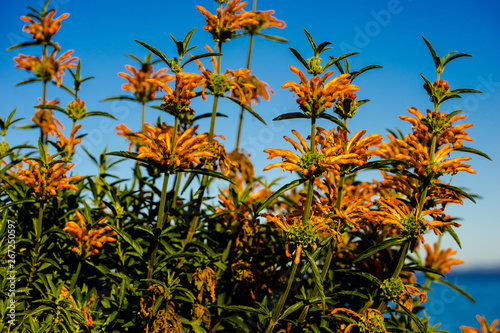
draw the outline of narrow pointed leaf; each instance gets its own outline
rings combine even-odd
[[[303,301],[301,301],[287,308],[279,318],[278,321],[280,321],[288,316],[292,313],[296,311],[302,307],[304,306]]]
[[[289,43],[290,42],[286,39],[278,36],[266,34],[257,33],[256,35],[257,35],[263,38],[274,41],[279,42],[285,43]]]
[[[347,128],[343,122],[334,116],[326,113],[327,112],[324,112],[320,114],[319,118],[321,118],[329,120],[333,122],[345,130],[349,133],[351,132],[347,129]]]
[[[304,178],[300,178],[302,179],[297,179],[283,186],[272,194],[269,198],[268,198],[257,208],[255,212],[256,214],[263,210],[265,208],[273,201],[279,197],[280,195],[286,191],[296,187],[304,183],[307,180]]]
[[[436,70],[440,65],[440,60],[432,46],[430,42],[423,36],[422,37],[427,45],[430,51],[432,56],[435,63]]]
[[[68,114],[68,111],[58,106],[54,105],[36,105],[38,106],[34,106],[34,108],[39,109],[49,109],[58,111],[62,112],[66,114]]]
[[[450,226],[447,226],[443,229],[450,234],[460,248],[461,249],[462,249],[460,240],[454,229]]]
[[[370,161],[362,165],[351,170],[351,173],[354,173],[364,169],[376,169],[385,168],[383,167],[398,165],[404,163],[400,160],[394,159],[390,159],[388,160],[384,160]]]
[[[306,29],[305,28],[303,29],[313,49],[315,56],[317,53],[317,48],[316,44],[313,39],[312,37]]]
[[[36,82],[41,82],[42,80],[38,78],[31,78],[33,79],[28,79],[20,82],[15,85],[16,86],[20,86],[22,85],[31,83]]]
[[[386,240],[367,249],[360,254],[359,255],[354,261],[354,263],[361,261],[386,248],[392,246],[402,243],[406,238],[402,237],[403,238],[394,238]]]
[[[290,112],[292,113],[288,113],[282,114],[271,120],[276,121],[288,119],[307,118],[311,118],[308,115],[300,112]]]
[[[193,34],[197,29],[198,28],[195,28],[193,29],[187,33],[183,40],[183,43],[185,52],[187,52],[187,47],[191,39]]]
[[[455,186],[449,185],[447,184],[437,183],[432,185],[447,189],[458,193],[467,198],[473,202],[476,203],[476,202],[472,196],[463,190]]]
[[[233,184],[235,183],[229,178],[221,173],[209,169],[187,168],[180,168],[179,167],[178,172],[186,172],[200,174],[206,175],[214,177],[225,180]]]
[[[317,51],[318,55],[319,54],[325,50],[330,49],[332,49],[332,47],[327,47],[327,46],[332,44],[331,42],[325,41],[326,42],[322,42],[319,46],[318,44]]]
[[[181,67],[183,67],[187,64],[198,59],[199,59],[207,57],[223,55],[220,53],[212,53],[208,52],[210,53],[199,54],[201,55],[196,55],[191,57],[182,64]]]
[[[325,302],[326,304],[324,289],[323,282],[321,276],[321,275],[314,259],[309,255],[308,251],[304,251],[307,260],[313,273],[313,277],[317,288],[320,294],[323,309],[325,309]]]
[[[0,211],[2,211],[6,208],[16,205],[31,202],[36,202],[36,200],[34,199],[23,199],[18,201],[10,203],[0,207]]]
[[[171,67],[171,62],[162,52],[150,45],[144,42],[138,40],[134,40],[152,52],[156,55],[168,65],[168,67]]]
[[[453,60],[458,58],[461,57],[472,57],[472,55],[464,53],[459,53],[450,57],[444,61],[443,66],[443,68],[447,64]]]
[[[307,70],[310,70],[310,68],[306,60],[302,57],[298,51],[293,48],[289,47],[289,48],[295,56],[302,64]]]
[[[463,88],[459,89],[455,89],[450,91],[449,93],[455,94],[466,93],[482,93],[484,92],[475,89]]]
[[[411,318],[414,323],[415,321],[416,326],[420,329],[421,333],[427,333],[427,331],[424,325],[421,321],[419,317],[418,317],[411,311],[402,304],[398,302],[396,302],[405,313]]]
[[[366,272],[356,271],[354,271],[350,269],[338,269],[333,272],[335,272],[344,273],[349,275],[353,275],[357,276],[362,277],[378,285],[382,284],[382,283],[378,278],[373,275]]]
[[[413,264],[415,265],[404,265],[402,271],[408,271],[413,272],[418,271],[435,274],[443,277],[446,278],[445,274],[438,270],[423,266]]]
[[[33,45],[37,45],[41,43],[38,42],[37,41],[33,42],[25,42],[18,44],[17,44],[6,49],[6,51],[8,51],[19,48]]]
[[[107,225],[111,228],[126,242],[131,246],[142,259],[143,251],[143,250],[140,244],[135,240],[126,232],[123,230],[119,229],[112,225]]]
[[[349,78],[352,81],[358,76],[363,73],[369,70],[379,68],[383,68],[383,66],[377,65],[369,65],[357,71],[353,72]]]
[[[114,97],[109,97],[102,100],[103,101],[121,100],[138,101],[135,98],[128,96],[112,96]]]
[[[210,112],[192,118],[193,123],[195,121],[206,118],[210,118],[212,113]],[[227,118],[228,116],[224,114],[216,112],[216,117],[223,117]]]
[[[261,116],[253,110],[250,106],[241,104],[238,100],[231,97],[226,96],[222,96],[225,98],[234,102],[242,107],[265,125],[267,126],[267,124]]]
[[[98,111],[91,111],[86,113],[86,117],[89,116],[103,116],[108,117],[113,119],[118,120],[117,118],[110,114],[106,112]]]
[[[476,303],[475,299],[468,293],[464,290],[458,286],[452,283],[447,280],[443,279],[440,279],[435,281],[435,282],[442,284],[452,289],[465,297],[471,301],[471,302]]]
[[[486,158],[491,161],[493,160],[487,155],[487,154],[473,148],[467,147],[462,146],[462,147],[453,149],[456,151],[460,151],[475,154]]]

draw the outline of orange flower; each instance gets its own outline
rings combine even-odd
[[[237,167],[237,163],[232,161],[227,153],[223,144],[214,139],[212,142],[207,143],[203,150],[212,156],[206,159],[205,162],[206,165],[211,165],[215,170],[220,169],[220,172],[227,176],[230,174],[233,169]],[[224,135],[214,135],[220,137],[225,140]]]
[[[400,119],[410,122],[413,126],[413,134],[422,142],[430,143],[432,138],[433,133],[437,135],[437,147],[448,143],[453,145],[454,148],[458,148],[463,146],[463,141],[473,141],[464,129],[473,127],[473,124],[469,124],[453,125],[453,122],[467,118],[465,115],[455,115],[451,117],[445,112],[431,112],[429,109],[425,118],[418,109],[411,107],[413,108],[406,109],[415,117],[405,116],[399,116]]]
[[[318,127],[315,142],[318,146],[313,153],[303,138],[297,131],[292,130],[299,140],[300,144],[285,136],[285,140],[292,144],[294,148],[300,152],[302,157],[290,151],[282,149],[267,149],[263,151],[269,154],[268,160],[275,157],[282,157],[283,162],[275,163],[267,166],[264,170],[265,171],[275,167],[280,167],[284,170],[291,171],[297,171],[308,177],[317,177],[325,171],[329,171],[334,173],[339,174],[343,167],[350,169],[350,166],[359,165],[363,165],[371,156],[375,154],[374,151],[369,151],[368,148],[377,144],[381,141],[380,135],[374,134],[362,139],[362,137],[366,131],[358,131],[352,138],[348,140],[346,130],[339,129],[335,134],[335,128],[328,132],[322,128]]]
[[[131,152],[132,150],[131,151],[132,146],[135,146],[137,150],[143,143],[142,139],[136,136],[136,134],[129,129],[125,124],[121,124],[117,126],[116,125],[115,129],[118,130],[117,135],[125,137],[130,143],[129,144],[128,151]]]
[[[79,58],[71,56],[74,51],[72,50],[67,51],[62,54],[56,59],[57,50],[55,48],[49,56],[44,55],[41,60],[39,56],[28,56],[21,54],[14,58],[14,62],[18,63],[14,66],[17,68],[21,68],[32,72],[43,81],[48,81],[53,80],[59,87],[62,83],[62,78],[64,74],[64,70],[70,68],[75,68],[77,64],[73,63]]]
[[[41,130],[43,136],[47,138],[49,134],[54,135],[56,134],[57,129],[58,125],[61,129],[64,129],[63,125],[58,119],[53,116],[53,110],[49,109],[37,109],[32,119]],[[43,104],[41,102],[41,97],[38,100],[40,104],[38,105],[55,105],[60,104],[58,100],[47,101]]]
[[[410,134],[403,140],[394,138],[389,134],[390,144],[382,143],[377,153],[380,157],[388,159],[391,158],[406,161],[414,168],[414,172],[420,176],[427,177],[437,178],[442,175],[446,174],[450,174],[454,175],[462,170],[473,174],[477,173],[467,164],[461,163],[472,159],[466,156],[455,158],[445,159],[454,149],[452,145],[448,144],[443,146],[436,151],[435,155],[431,162],[430,150],[429,146],[419,140],[417,136]]]
[[[202,303],[203,299],[203,294],[208,293],[210,297],[212,303],[216,301],[215,291],[217,280],[217,276],[214,270],[208,266],[203,269],[199,268],[198,267],[192,278],[193,283],[196,284],[197,288],[199,292],[197,298],[198,302]]]
[[[247,33],[254,34],[258,34],[263,29],[274,27],[280,28],[281,29],[285,28],[286,25],[284,21],[279,20],[272,16],[276,12],[273,10],[269,10],[267,11],[256,11],[254,19],[259,23],[257,24],[249,24],[243,27]]]
[[[98,297],[94,294],[90,299],[85,305],[86,306],[79,306],[72,295],[69,295],[69,291],[64,285],[61,290],[61,292],[59,296],[60,299],[65,299],[67,298],[72,304],[71,303],[71,308],[75,309],[81,312],[85,319],[87,326],[93,326],[93,319],[89,311],[92,305]]]
[[[84,177],[78,176],[74,176],[66,177],[66,173],[75,165],[73,164],[66,165],[64,161],[59,161],[51,162],[47,165],[40,165],[39,161],[31,160],[25,160],[29,167],[25,170],[20,168],[17,173],[18,179],[25,182],[27,186],[34,190],[38,198],[44,200],[56,195],[58,190],[66,189],[80,190],[74,184],[70,184],[69,182],[82,179]],[[46,159],[50,161],[50,156],[47,155]]]
[[[61,21],[69,17],[69,13],[65,13],[55,19],[53,18],[56,13],[56,9],[52,9],[47,12],[45,16],[41,17],[37,17],[33,15],[22,16],[20,19],[31,24],[23,26],[23,31],[27,31],[30,35],[31,33],[33,39],[40,42],[46,42],[50,41],[53,36],[57,33],[61,26]],[[36,23],[35,19],[40,20]]]
[[[458,265],[464,263],[464,261],[459,259],[455,259],[449,258],[458,252],[451,249],[451,248],[444,250],[439,250],[439,243],[435,242],[432,250],[430,244],[423,244],[427,254],[425,261],[425,266],[439,271],[443,273],[449,273],[451,265]]]
[[[216,15],[210,13],[203,6],[195,6],[206,18],[206,24],[203,28],[212,34],[214,41],[222,43],[231,39],[236,31],[243,28],[248,25],[256,25],[260,22],[253,18],[257,15],[252,12],[247,12],[242,9],[247,5],[247,2],[238,3],[242,0],[233,0],[227,3],[225,9],[218,8]]]
[[[437,216],[443,216],[444,214],[442,209],[432,209],[424,210],[417,216],[418,210],[411,205],[394,197],[389,197],[374,201],[380,206],[380,211],[371,212],[371,214],[380,224],[380,226],[387,225],[395,226],[401,230],[403,236],[414,238],[418,237],[424,244],[425,242],[423,235],[429,228],[436,234],[442,235],[442,233],[438,228],[450,225],[457,227],[461,226],[455,222],[439,220],[438,221]],[[432,221],[426,221],[423,217],[428,215],[432,217]]]
[[[67,231],[74,239],[76,243],[72,250],[72,251],[84,256],[94,255],[100,252],[98,249],[102,247],[105,242],[117,241],[112,237],[118,234],[108,226],[102,227],[102,223],[106,222],[106,218],[102,219],[89,229],[88,229],[83,216],[79,211],[75,211],[79,224],[74,221],[67,222],[63,231]]]
[[[214,72],[206,69],[199,60],[195,60],[204,77],[202,85],[202,98],[205,99],[206,95],[205,91],[207,88],[215,95],[222,96],[228,91],[230,91],[230,96],[237,99],[242,105],[251,105],[252,101],[258,102],[258,98],[262,97],[268,100],[269,98],[269,93],[274,93],[266,83],[259,80],[256,76],[251,74],[251,70],[247,69],[231,70],[227,69],[225,73],[220,75],[215,74],[217,67],[217,60],[213,55],[210,62],[213,64]],[[211,48],[207,45],[204,46],[209,52],[213,52]]]
[[[145,134],[139,133],[135,135],[141,139],[144,145],[139,148],[139,153],[138,158],[146,158],[168,173],[175,173],[178,167],[187,168],[193,163],[200,164],[200,157],[215,157],[212,153],[205,150],[208,144],[208,133],[194,135],[197,127],[189,128],[183,132],[178,132],[177,138],[174,146],[172,146],[172,140],[174,132],[173,128],[163,123],[159,128],[150,126],[149,124],[145,124]]]
[[[153,65],[145,63],[140,68],[136,68],[130,65],[126,65],[125,68],[132,73],[132,75],[122,72],[117,75],[125,79],[129,82],[122,85],[122,89],[133,92],[137,101],[142,103],[146,103],[154,99],[156,92],[161,88],[160,83],[164,84],[174,79],[174,76],[166,74],[167,68],[162,68],[155,73],[154,70]]]
[[[163,96],[164,100],[163,104],[161,105],[161,109],[179,118],[181,124],[191,124],[194,111],[190,106],[192,98],[196,96],[194,89],[203,84],[204,77],[201,75],[192,73],[180,72],[175,74],[175,91],[163,82],[155,79],[148,79],[147,81],[157,84],[162,90],[164,90],[167,94]]]
[[[300,80],[300,83],[289,81],[282,85],[282,88],[290,88],[290,91],[299,96],[296,102],[298,103],[301,110],[308,114],[316,117],[326,109],[332,107],[336,100],[349,92],[353,92],[360,89],[356,86],[349,83],[352,81],[348,80],[349,74],[342,74],[332,79],[327,82],[328,77],[332,75],[334,71],[329,71],[321,77],[315,76],[309,80],[305,77],[304,73],[294,66],[289,66],[292,72],[298,75]]]
[[[69,139],[64,136],[60,130],[56,127],[55,126],[55,130],[57,134],[58,140],[56,144],[59,152],[65,152],[66,159],[70,159],[73,154],[75,153],[75,149],[74,148],[77,144],[81,143],[81,138],[75,138],[77,131],[81,128],[82,124],[78,124],[71,131]]]
[[[462,333],[500,333],[500,330],[495,327],[500,323],[498,319],[493,321],[490,327],[488,324],[485,317],[482,317],[478,315],[476,317],[479,322],[481,326],[481,330],[469,327],[463,326],[460,327]]]

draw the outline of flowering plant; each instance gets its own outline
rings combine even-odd
[[[454,239],[460,247],[456,218],[450,215],[448,206],[476,198],[452,181],[455,174],[475,174],[470,155],[490,156],[465,144],[472,141],[461,110],[446,112],[441,107],[447,100],[480,90],[454,89],[442,77],[447,64],[469,54],[452,52],[440,58],[429,41],[424,39],[435,65],[435,82],[421,75],[431,103],[425,113],[412,106],[400,119],[410,125],[407,132],[389,131],[387,138],[364,129],[351,132],[366,100],[357,98],[364,85],[352,82],[360,75],[382,66],[371,65],[352,72],[349,62],[356,53],[346,53],[323,61],[319,56],[332,48],[328,41],[317,44],[308,30],[303,30],[314,54],[309,59],[291,47],[296,63],[288,65],[295,79],[283,80],[281,88],[295,99],[298,111],[282,113],[272,120],[298,123],[284,139],[293,149],[267,147],[262,151],[275,160],[262,170],[281,169],[291,178],[269,181],[257,174],[249,155],[239,145],[244,112],[267,125],[254,106],[276,92],[253,73],[249,64],[255,35],[280,43],[286,39],[262,33],[262,29],[286,27],[270,10],[245,9],[248,3],[240,0],[218,1],[215,14],[200,5],[195,7],[205,18],[205,29],[216,46],[205,45],[207,52],[194,55],[196,46],[188,46],[196,29],[190,30],[181,41],[171,36],[178,53],[172,58],[146,42],[136,40],[148,53],[144,59],[128,54],[140,66],[124,65],[128,72],[119,73],[125,93],[104,100],[138,102],[142,107],[140,126],[116,124],[117,134],[129,140],[126,148],[93,156],[82,146],[86,140],[84,117],[94,116],[123,121],[102,111],[87,111],[87,103],[79,97],[82,83],[94,77],[81,78],[81,62],[71,51],[61,53],[61,46],[53,40],[69,13],[56,17],[47,0],[41,10],[20,18],[30,24],[23,28],[35,40],[9,48],[41,46],[42,56],[19,55],[14,58],[16,66],[36,76],[19,84],[39,82],[43,89],[31,123],[16,129],[39,129],[38,145],[9,145],[8,141],[16,111],[1,119],[0,170],[0,254],[9,261],[0,272],[0,285],[7,285],[15,272],[15,292],[7,294],[9,302],[0,301],[0,331],[5,332],[351,332],[441,332],[430,324],[424,310],[431,304],[432,283],[442,283],[472,300],[472,296],[445,278],[453,266],[462,264],[455,251],[427,241],[429,233]],[[246,68],[223,70],[223,45],[248,35],[250,43]],[[228,153],[229,142],[216,126],[222,100],[240,110],[235,149]],[[82,149],[99,168],[98,175],[76,175],[75,155]],[[57,100],[48,101],[48,84],[71,95],[73,100],[63,109]],[[477,316],[483,332],[497,332],[498,319],[489,326],[484,318]],[[146,104],[159,115],[157,123],[146,123]],[[360,180],[366,170],[378,176],[372,180]],[[128,161],[133,165],[129,179],[123,175]],[[63,132],[66,124],[72,127],[67,137]],[[62,83],[73,79],[73,90]],[[463,326],[463,333],[480,331]],[[5,241],[8,228],[15,237]],[[211,112],[201,112],[211,102]]]

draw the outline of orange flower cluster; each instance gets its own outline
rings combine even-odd
[[[269,10],[267,11],[257,11],[256,10],[254,19],[258,21],[258,25],[248,25],[244,28],[246,29],[251,29],[254,27],[256,28],[256,32],[260,32],[261,29],[264,29],[274,27],[281,29],[285,28],[286,26],[285,22],[276,18],[272,16],[275,12],[274,10]]]
[[[63,125],[58,119],[53,116],[53,110],[49,109],[37,109],[32,119],[41,130],[43,136],[48,138],[48,135],[55,135],[58,131],[57,127],[59,126],[62,129],[64,129]],[[46,101],[45,104],[41,103],[41,98],[38,99],[40,105],[55,105],[59,104],[59,100]]]
[[[258,103],[258,97],[269,99],[269,93],[274,93],[266,83],[259,80],[256,76],[251,74],[251,69],[247,69],[231,70],[227,69],[225,73],[220,75],[215,74],[217,67],[217,60],[213,55],[210,62],[212,62],[214,68],[214,72],[206,69],[199,60],[195,60],[204,77],[202,84],[202,98],[205,99],[206,95],[205,91],[207,88],[216,95],[223,96],[225,92],[230,91],[230,96],[237,99],[242,105],[251,105],[252,101]],[[214,52],[208,45],[204,45],[209,52]]]
[[[92,255],[96,255],[105,242],[112,242],[117,240],[112,237],[118,234],[108,226],[102,227],[102,224],[106,221],[106,217],[97,222],[91,229],[87,229],[87,225],[83,216],[79,211],[75,211],[75,213],[79,223],[73,221],[67,222],[65,228],[62,230],[69,233],[71,237],[73,237],[76,243],[72,250],[72,251],[84,256]]]
[[[180,72],[175,74],[175,91],[164,82],[154,79],[149,79],[148,82],[157,84],[161,89],[167,93],[167,94],[163,96],[165,102],[161,105],[161,109],[179,118],[181,124],[190,124],[195,111],[190,106],[192,98],[196,96],[194,89],[203,84],[204,77],[202,75],[193,73]]]
[[[271,164],[264,168],[265,171],[275,167],[281,167],[282,170],[293,171],[297,171],[305,176],[312,177],[316,177],[320,175],[325,171],[333,172],[338,175],[343,169],[365,164],[370,157],[377,153],[373,150],[368,150],[381,142],[381,136],[376,134],[361,138],[367,131],[358,131],[352,138],[348,139],[346,131],[340,128],[328,131],[317,126],[317,132],[315,141],[317,147],[312,152],[303,137],[296,131],[292,129],[292,133],[299,139],[300,144],[285,136],[285,140],[292,144],[295,149],[299,151],[302,155],[300,156],[290,151],[282,149],[267,149],[263,151],[269,154],[268,160],[275,157],[282,157],[283,162]]]
[[[37,56],[33,56],[20,54],[13,59],[16,63],[15,67],[24,69],[32,72],[43,81],[48,81],[53,80],[59,87],[62,83],[62,78],[64,74],[64,70],[70,68],[75,68],[77,64],[73,63],[79,58],[71,56],[74,51],[70,49],[62,54],[56,59],[57,50],[55,48],[49,56],[45,55],[41,58]]]
[[[137,150],[143,143],[142,139],[136,136],[136,134],[129,129],[126,125],[122,123],[114,128],[118,130],[117,135],[125,137],[129,142],[129,144],[128,151],[131,152],[132,146],[135,146]]]
[[[23,26],[23,31],[25,31],[32,35],[33,39],[40,42],[46,42],[50,41],[53,36],[57,33],[61,26],[61,21],[69,17],[69,13],[65,13],[58,17],[54,19],[57,10],[53,9],[48,11],[44,17],[39,18],[32,15],[22,16],[20,19],[31,24]],[[34,18],[38,19],[39,23],[35,21]]]
[[[89,311],[93,303],[97,300],[97,296],[93,295],[87,303],[83,307],[79,307],[72,295],[69,295],[69,291],[64,285],[61,290],[61,292],[59,296],[60,299],[68,299],[72,304],[71,303],[71,308],[75,309],[81,312],[85,320],[87,326],[93,326],[93,320],[92,316]]]
[[[75,146],[81,143],[81,138],[75,138],[78,131],[82,126],[81,124],[77,124],[72,130],[69,138],[66,138],[62,132],[56,127],[55,130],[57,134],[58,140],[56,144],[59,152],[64,152],[67,159],[70,159],[75,152]]]
[[[39,161],[31,160],[24,160],[29,165],[28,169],[19,169],[17,173],[18,179],[25,182],[27,186],[34,190],[35,194],[39,199],[44,200],[56,195],[58,190],[66,189],[80,190],[74,184],[70,184],[69,182],[82,179],[84,177],[78,176],[73,176],[67,177],[66,174],[75,164],[66,165],[64,161],[53,162],[47,166],[40,165]],[[47,159],[48,161],[50,157],[48,154]]]
[[[290,88],[290,91],[299,96],[296,101],[299,105],[302,111],[308,114],[316,117],[326,109],[332,107],[336,100],[346,94],[359,90],[357,86],[350,84],[351,80],[348,80],[349,74],[342,74],[328,81],[326,80],[334,73],[331,71],[326,72],[322,77],[316,76],[308,80],[302,71],[295,67],[290,65],[289,67],[293,73],[297,74],[300,80],[300,83],[289,81],[282,85],[282,88]]]
[[[435,270],[439,271],[443,273],[447,273],[450,271],[450,267],[454,265],[459,265],[464,263],[464,261],[460,259],[455,259],[449,258],[458,252],[449,248],[445,250],[439,250],[439,243],[435,242],[432,249],[429,244],[423,244],[427,254],[425,261],[425,267],[431,268]]]
[[[142,139],[143,145],[139,147],[139,153],[138,158],[146,158],[168,173],[175,173],[177,167],[186,168],[193,164],[201,164],[200,157],[215,157],[212,153],[206,150],[208,143],[208,134],[206,133],[195,135],[197,127],[189,128],[183,132],[179,132],[173,146],[172,143],[174,132],[174,128],[163,123],[160,127],[153,127],[149,124],[145,124],[145,134],[141,133],[135,133],[138,138]]]
[[[247,5],[247,2],[239,2],[242,0],[233,0],[227,3],[225,9],[218,8],[216,15],[212,14],[202,6],[195,6],[206,18],[206,24],[203,28],[212,34],[214,41],[222,43],[231,39],[236,31],[250,25],[257,25],[260,23],[255,18],[256,14],[252,12],[247,12],[242,9]]]
[[[148,102],[155,98],[156,93],[161,87],[159,83],[165,83],[173,80],[175,76],[166,74],[167,68],[162,68],[155,73],[154,70],[153,65],[145,64],[140,68],[136,68],[130,65],[126,65],[125,67],[132,75],[122,72],[117,75],[125,79],[129,82],[122,85],[122,89],[133,92],[137,101],[143,103]]]
[[[465,326],[461,326],[460,329],[461,329],[461,333],[500,333],[500,329],[495,328],[499,323],[499,319],[495,320],[489,325],[485,317],[482,317],[478,315],[477,314],[476,318],[479,322],[481,326],[480,329],[473,328]]]
[[[402,235],[412,238],[418,238],[425,244],[423,236],[427,229],[435,231],[433,233],[442,235],[440,228],[451,225],[456,227],[461,226],[455,222],[447,221],[443,218],[444,214],[443,209],[429,209],[418,212],[418,209],[400,199],[393,197],[388,197],[375,200],[381,210],[372,212],[371,216],[379,223],[381,227],[385,225],[395,226],[401,231]],[[424,216],[431,216],[431,221],[424,220]]]

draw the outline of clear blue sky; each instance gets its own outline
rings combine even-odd
[[[286,21],[287,27],[283,30],[273,28],[265,32],[288,38],[290,44],[279,44],[257,38],[254,45],[253,72],[275,90],[270,102],[262,102],[255,108],[269,124],[268,128],[247,116],[242,138],[242,146],[251,153],[257,170],[262,170],[268,163],[262,150],[269,147],[290,147],[281,139],[294,128],[306,134],[309,125],[299,120],[272,123],[271,119],[281,113],[297,111],[297,106],[290,92],[279,87],[284,83],[297,77],[287,69],[290,64],[301,67],[288,49],[291,45],[309,58],[311,52],[302,29],[306,28],[318,43],[326,40],[333,42],[333,49],[324,54],[337,56],[348,51],[361,51],[360,55],[351,58],[351,69],[357,69],[372,64],[383,65],[384,69],[373,70],[356,79],[358,97],[372,99],[349,124],[351,132],[366,128],[369,133],[386,133],[386,128],[408,131],[411,125],[396,118],[412,106],[424,111],[431,106],[423,89],[422,73],[432,81],[435,77],[433,62],[421,36],[425,36],[432,43],[440,57],[452,50],[473,54],[474,58],[462,58],[448,65],[442,77],[454,88],[474,88],[484,91],[483,95],[467,95],[442,106],[445,111],[464,109],[469,121],[476,125],[468,132],[475,141],[469,146],[485,151],[493,158],[494,162],[473,156],[472,165],[478,175],[456,175],[451,184],[467,188],[471,192],[482,196],[475,205],[467,202],[450,210],[452,214],[463,218],[459,232],[463,248],[457,256],[467,262],[460,268],[500,267],[498,240],[500,233],[500,216],[496,210],[500,197],[497,187],[500,183],[497,168],[500,157],[498,146],[500,71],[498,64],[500,45],[499,3],[495,1],[418,1],[414,0],[386,1],[342,1],[271,1],[259,0],[257,8],[263,10],[274,9],[278,18]],[[139,130],[140,110],[137,104],[118,102],[100,102],[103,98],[127,93],[120,90],[125,81],[116,74],[125,71],[124,64],[137,65],[124,54],[130,53],[143,58],[149,52],[133,40],[142,40],[158,48],[171,58],[176,52],[169,33],[180,39],[191,29],[198,27],[192,41],[199,53],[204,51],[203,44],[213,45],[210,34],[203,30],[204,18],[194,5],[201,4],[214,13],[216,6],[214,1],[153,1],[143,2],[124,0],[95,1],[53,0],[50,6],[58,9],[58,16],[65,12],[71,13],[54,40],[60,43],[63,50],[73,49],[82,62],[82,75],[97,77],[84,84],[80,95],[86,102],[89,111],[106,111],[118,117],[120,122],[96,117],[84,120],[82,131],[89,134],[83,145],[94,154],[99,154],[107,144],[110,150],[126,150],[125,140],[114,135],[114,127],[122,122],[134,130]],[[10,1],[0,3],[0,77],[1,116],[5,117],[17,106],[19,116],[25,117],[23,124],[30,122],[37,99],[41,94],[41,84],[13,87],[16,83],[31,77],[26,71],[14,68],[13,57],[19,53],[40,55],[40,47],[5,52],[6,48],[30,38],[22,30],[24,23],[18,18],[27,13],[26,4],[40,9],[44,1]],[[248,38],[244,37],[224,45],[223,68],[237,69],[245,66]],[[226,135],[228,150],[232,150],[239,110],[229,103],[222,103],[220,110],[230,116],[217,122],[216,133]],[[36,142],[38,131],[17,131],[9,132],[7,139],[13,145],[27,141]],[[68,93],[50,86],[47,99],[59,98],[63,107],[71,100]],[[87,174],[96,172],[81,152],[76,156],[78,172]],[[160,114],[165,122],[172,122],[170,116],[149,108],[146,121],[153,122]],[[196,104],[196,112],[210,112],[211,103]],[[458,248],[450,237],[445,237],[444,246]],[[288,175],[277,171],[266,174],[269,178]],[[69,129],[71,124],[61,114],[57,114]],[[202,130],[208,130],[209,122],[200,122]],[[63,83],[71,85],[70,75],[66,75]],[[324,127],[332,126],[325,121],[318,124]],[[198,70],[194,64],[189,70]]]

